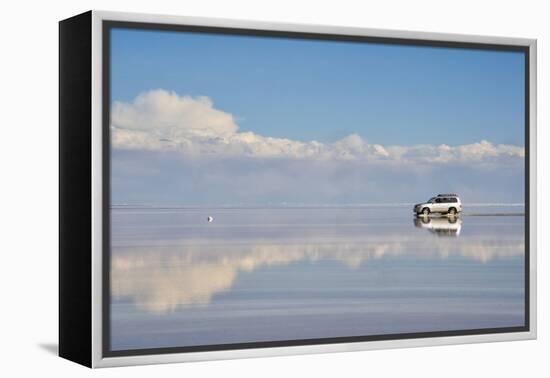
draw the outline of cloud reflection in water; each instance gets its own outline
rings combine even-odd
[[[113,251],[111,271],[112,294],[114,298],[130,298],[140,310],[158,314],[172,312],[182,305],[199,304],[208,304],[214,295],[230,289],[239,274],[256,270],[263,267],[289,264],[302,261],[311,262],[330,260],[339,262],[349,269],[355,269],[373,259],[408,258],[431,260],[455,257],[485,263],[494,259],[523,256],[523,241],[469,239],[456,243],[449,239],[432,238],[424,239],[408,236],[391,235],[390,242],[374,237],[357,238],[353,240],[332,240],[293,242],[289,244],[266,240],[251,240],[222,244],[206,240],[196,240],[175,241],[168,245],[118,248]]]

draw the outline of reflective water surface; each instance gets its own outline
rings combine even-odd
[[[111,294],[111,345],[114,350],[367,335],[522,326],[524,322],[524,217],[516,215],[518,208],[484,207],[458,217],[413,218],[409,207],[334,208],[218,209],[112,209]]]

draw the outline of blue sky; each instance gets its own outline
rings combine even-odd
[[[461,193],[464,202],[522,202],[524,197],[524,54],[516,52],[443,48],[189,33],[113,29],[112,34],[111,67],[111,93],[112,185],[113,203],[131,203],[201,205],[351,204],[377,202],[417,202],[439,192]]]
[[[373,143],[409,145],[449,143],[453,145],[476,142],[485,139],[495,143],[523,145],[524,106],[523,102],[524,74],[523,53],[337,42],[173,32],[143,31],[116,29],[112,33],[112,100],[129,101],[143,91],[160,88],[174,91],[181,95],[208,96],[218,108],[235,115],[241,131],[252,131],[265,136],[281,137],[304,141],[313,140],[332,142],[354,132]]]

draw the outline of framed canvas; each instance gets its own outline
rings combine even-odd
[[[536,41],[529,39],[430,33],[91,11],[60,22],[60,156],[59,355],[89,367],[97,367],[527,339],[536,338]]]

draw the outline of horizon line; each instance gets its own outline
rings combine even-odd
[[[279,208],[334,208],[389,207],[411,206],[415,204],[414,202],[402,202],[400,203],[368,203],[346,204],[307,204],[291,203],[269,204],[236,204],[214,205],[203,205],[193,204],[189,205],[181,204],[112,204],[109,209],[220,209],[257,208],[270,208],[274,209]],[[479,202],[477,203],[463,203],[463,207],[474,206],[509,206],[514,207],[525,206],[525,202],[512,202],[508,203],[504,202],[493,203],[485,202]]]

